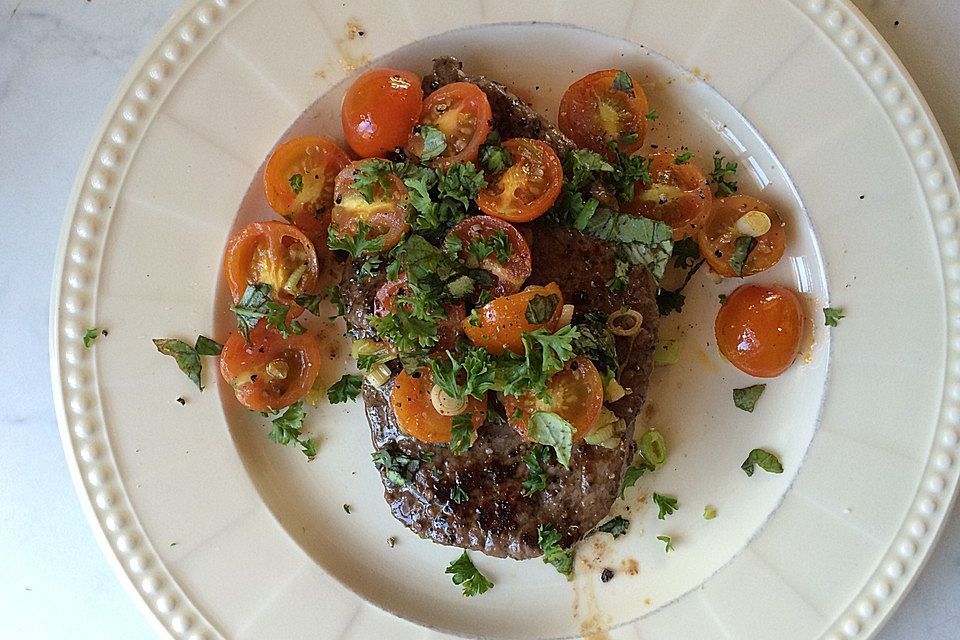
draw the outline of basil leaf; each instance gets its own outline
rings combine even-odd
[[[626,534],[628,530],[630,522],[621,516],[615,516],[615,517],[602,524],[597,527],[598,531],[611,534],[614,539]]]
[[[195,349],[200,356],[219,356],[223,348],[223,345],[213,340],[202,335],[198,335],[195,345]]]
[[[757,384],[743,388],[738,388],[733,390],[733,400],[736,407],[747,412],[753,412],[757,401],[764,392],[766,384]]]
[[[420,130],[420,134],[423,140],[423,149],[420,155],[421,161],[425,162],[433,159],[439,156],[447,147],[446,139],[442,131],[433,126],[427,125],[421,125]]]
[[[572,450],[572,438],[575,428],[566,420],[553,412],[538,411],[533,413],[529,419],[527,436],[531,441],[546,445],[554,448],[559,463],[568,469]]]
[[[730,258],[728,262],[736,275],[743,278],[743,269],[751,251],[755,248],[757,241],[755,238],[748,236],[740,236],[735,241],[735,249],[733,254]]]
[[[202,391],[203,389],[200,376],[201,372],[201,364],[199,356],[195,348],[179,339],[154,339],[153,342],[160,353],[174,358],[181,371]]]
[[[547,322],[551,319],[559,304],[559,297],[555,294],[551,294],[544,296],[537,294],[528,303],[525,312],[525,317],[528,322],[532,324],[543,324]]]
[[[777,456],[763,449],[753,449],[740,468],[745,472],[747,476],[752,476],[756,465],[768,473],[779,474],[783,472],[782,464]]]

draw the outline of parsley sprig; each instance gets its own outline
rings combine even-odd
[[[465,550],[460,557],[454,561],[446,568],[445,573],[453,575],[452,580],[454,584],[462,587],[463,594],[466,598],[482,594],[494,587],[494,583],[489,580],[478,570],[469,557]]]
[[[547,528],[541,525],[538,529],[538,545],[543,552],[543,562],[551,565],[560,573],[567,576],[568,580],[572,580],[573,566],[573,557],[574,553],[573,549],[565,549],[560,544],[561,537],[558,531],[552,528]]]
[[[271,430],[268,436],[270,440],[284,446],[292,444],[298,445],[305,456],[311,461],[317,454],[317,441],[313,438],[303,438],[302,428],[305,415],[302,401],[297,401],[286,409],[283,414],[272,420],[271,425]]]

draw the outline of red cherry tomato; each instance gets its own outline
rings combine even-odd
[[[742,276],[752,275],[768,269],[777,263],[785,252],[786,236],[783,222],[779,215],[769,204],[752,197],[740,195],[714,199],[710,214],[697,235],[697,239],[701,253],[711,268],[723,277],[736,277],[737,274],[729,262],[735,251],[737,238],[742,235],[736,228],[737,220],[746,213],[755,210],[765,213],[770,218],[771,226],[768,232],[756,238],[756,245],[749,253],[742,270]]]
[[[228,242],[224,260],[224,268],[233,301],[239,301],[248,285],[262,283],[270,285],[272,297],[277,301],[292,306],[291,312],[295,317],[301,310],[292,303],[297,295],[316,293],[319,286],[319,268],[314,246],[304,233],[292,225],[281,222],[267,221],[251,223],[234,235]]]
[[[435,408],[431,399],[433,384],[428,369],[413,376],[402,370],[396,378],[391,393],[390,400],[400,428],[404,433],[425,442],[438,443],[451,442],[453,417],[440,414]],[[471,414],[474,432],[485,422],[487,404],[486,397],[481,401],[468,397],[466,411]]]
[[[751,285],[744,285],[735,290],[721,307],[715,322],[715,332],[719,350],[735,367],[748,374],[757,377],[776,377],[791,365],[799,351],[803,328],[803,313],[800,301],[794,292],[786,288]]]
[[[358,226],[361,222],[370,228],[368,239],[382,237],[384,241],[379,251],[385,251],[395,246],[410,227],[407,221],[409,198],[408,190],[399,177],[393,174],[387,174],[388,188],[378,183],[374,185],[372,201],[368,202],[360,191],[354,188],[356,177],[366,161],[353,162],[342,170],[336,179],[334,205],[331,218],[331,231],[339,236],[356,237]]]
[[[420,114],[423,96],[419,77],[408,71],[389,69],[373,69],[361,75],[347,91],[343,101],[341,113],[343,130],[349,145],[357,154],[365,158],[381,156],[405,144]]]
[[[439,156],[429,162],[433,166],[446,168],[455,163],[477,162],[480,145],[485,141],[491,130],[492,114],[487,96],[477,85],[467,82],[456,82],[441,87],[427,97],[420,114],[420,124],[435,127],[444,135],[446,146]],[[422,134],[418,130],[410,139],[407,147],[410,152],[419,157],[423,155],[424,141]]]
[[[503,143],[503,147],[511,154],[514,163],[496,178],[495,182],[479,193],[476,202],[480,209],[489,215],[512,222],[526,222],[537,218],[548,210],[559,195],[563,180],[562,166],[555,151],[543,141],[523,138],[514,138]]]
[[[695,235],[709,214],[713,200],[706,178],[697,166],[690,163],[676,164],[676,153],[664,150],[650,156],[652,162],[649,172],[651,180],[649,185],[641,181],[636,182],[633,201],[621,204],[621,211],[668,223],[672,227],[674,240],[678,240]]]
[[[555,413],[569,422],[576,430],[573,437],[574,442],[587,434],[599,418],[603,404],[603,383],[598,371],[593,363],[587,358],[580,356],[568,362],[565,368],[552,376],[547,384],[547,395],[548,399],[544,400],[529,392],[519,396],[504,396],[503,403],[511,425],[522,437],[526,438],[529,421],[534,412],[542,411]]]
[[[558,119],[559,129],[578,145],[602,154],[609,154],[609,141],[620,141],[623,135],[637,134],[636,140],[628,144],[620,143],[620,150],[627,155],[641,149],[646,129],[646,118],[649,108],[646,96],[639,84],[622,71],[611,69],[594,72],[578,80],[569,87],[561,98]]]
[[[519,293],[494,299],[477,310],[477,318],[466,318],[462,324],[464,331],[473,344],[483,347],[495,355],[501,355],[508,350],[522,354],[524,350],[521,334],[545,327],[550,332],[556,331],[564,302],[562,293],[557,283],[551,283],[545,286],[531,286]],[[536,296],[551,296],[557,296],[557,304],[552,315],[545,323],[531,323],[525,315],[529,304]]]
[[[466,218],[451,229],[450,234],[458,238],[463,246],[459,254],[460,258],[471,268],[480,268],[492,274],[495,280],[495,290],[498,295],[505,295],[518,292],[532,271],[531,253],[527,243],[518,230],[510,223],[488,215],[479,215]]]
[[[249,334],[249,342],[239,333],[232,334],[226,342],[219,357],[219,366],[222,377],[233,389],[238,400],[245,406],[254,411],[276,411],[288,406],[305,396],[313,386],[319,373],[321,362],[320,348],[316,338],[306,333],[285,338],[279,333],[267,327],[262,320]]]

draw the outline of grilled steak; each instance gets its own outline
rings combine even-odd
[[[489,555],[522,559],[541,555],[536,533],[539,526],[558,530],[564,547],[574,544],[602,520],[617,497],[624,472],[633,455],[633,422],[645,399],[658,333],[659,317],[655,301],[656,285],[644,266],[631,267],[627,289],[614,295],[605,284],[614,275],[615,249],[572,228],[536,223],[518,226],[527,238],[532,252],[533,272],[527,284],[558,283],[567,302],[575,305],[578,316],[593,311],[609,314],[626,306],[643,314],[643,327],[635,338],[616,337],[618,380],[633,392],[609,406],[627,425],[617,448],[610,449],[581,442],[574,444],[569,470],[558,464],[553,457],[545,469],[548,478],[545,490],[526,497],[522,485],[529,475],[522,457],[533,449],[506,424],[485,424],[479,429],[478,438],[466,453],[454,454],[447,446],[421,442],[402,433],[389,401],[395,375],[381,387],[363,384],[363,395],[374,447],[400,463],[402,484],[382,470],[386,499],[394,516],[419,535],[439,543],[481,551]],[[424,79],[425,94],[449,82],[465,80],[475,83],[487,94],[494,112],[494,126],[506,138],[520,136],[544,139],[562,155],[575,147],[563,134],[499,84],[481,76],[466,78],[457,59],[446,57],[435,61],[434,74]],[[363,261],[358,261],[347,271],[339,287],[348,325],[355,337],[370,337],[374,333],[366,317],[373,313],[374,295],[385,280],[383,273],[360,280],[357,271]],[[455,486],[468,494],[459,504],[452,499]]]

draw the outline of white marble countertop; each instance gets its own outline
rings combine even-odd
[[[52,404],[47,349],[49,290],[58,235],[73,180],[103,112],[129,66],[179,4],[179,0],[128,1],[124,0],[0,0],[0,214],[5,230],[0,262],[0,308],[4,309],[6,339],[0,342],[0,366],[14,380],[0,409],[0,638],[151,638],[153,632],[115,578],[90,532],[66,469]],[[904,61],[937,116],[956,158],[960,149],[960,75],[954,66],[960,58],[960,3],[955,0],[854,0]],[[923,574],[877,640],[954,640],[960,636],[960,509],[955,509]]]

